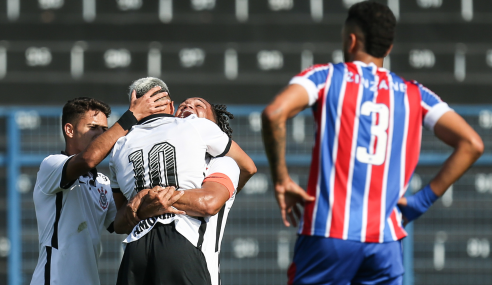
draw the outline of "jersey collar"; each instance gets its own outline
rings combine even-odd
[[[146,117],[139,121],[137,125],[141,125],[146,123],[153,119],[159,118],[162,117],[173,117],[174,119],[174,116],[170,114],[166,114],[160,113],[162,114],[154,114]]]

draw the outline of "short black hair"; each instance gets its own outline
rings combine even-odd
[[[230,126],[229,121],[230,119],[234,119],[234,115],[231,113],[227,111],[227,106],[222,104],[210,104],[212,107],[212,111],[216,122],[220,129],[230,137],[228,138],[232,138],[232,134],[233,130]]]
[[[363,40],[366,53],[367,53],[377,58],[383,58],[386,54],[393,42],[395,34],[396,22],[396,18],[388,6],[375,2],[369,1],[365,1],[353,5],[349,10],[345,25],[348,26],[354,25],[358,27],[363,34],[364,38]]]
[[[66,123],[76,124],[85,113],[91,110],[98,112],[102,112],[107,118],[111,115],[111,110],[110,106],[103,102],[99,100],[93,98],[85,97],[79,97],[74,99],[70,100],[65,104],[63,108],[62,119],[62,128],[63,134],[65,137],[64,127]]]

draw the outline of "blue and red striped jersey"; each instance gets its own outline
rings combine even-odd
[[[432,92],[415,81],[408,81],[385,69],[372,64],[367,65],[361,62],[346,63],[316,65],[305,70],[293,78],[289,83],[302,85],[309,94],[309,103],[312,107],[316,124],[316,134],[307,189],[308,194],[316,197],[316,201],[306,203],[302,221],[299,230],[299,234],[329,237],[355,241],[379,243],[398,240],[406,236],[397,204],[398,199],[404,195],[419,158],[422,126],[432,129],[439,118],[451,108]]]

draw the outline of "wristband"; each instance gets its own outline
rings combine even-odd
[[[135,125],[139,122],[138,121],[130,110],[127,110],[120,118],[117,122],[122,128],[126,131],[130,129]]]
[[[403,215],[407,218],[409,222],[417,218],[427,211],[432,204],[439,198],[431,189],[430,185],[426,185],[422,190],[411,196],[407,197],[407,206],[398,206]]]

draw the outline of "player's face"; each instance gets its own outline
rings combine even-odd
[[[103,112],[91,110],[85,113],[74,127],[73,130],[73,141],[79,150],[80,151],[84,150],[92,141],[108,129],[107,118]]]
[[[212,106],[207,101],[202,98],[194,97],[196,98],[189,98],[180,104],[178,108],[175,116],[181,118],[185,118],[193,114],[200,118],[206,118],[210,120],[214,121]]]

